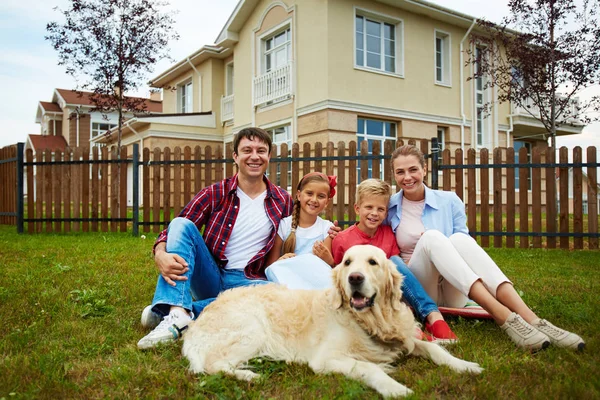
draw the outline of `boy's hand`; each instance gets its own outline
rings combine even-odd
[[[333,240],[342,229],[338,225],[338,221],[336,220],[334,220],[333,225],[328,231],[328,233],[329,237]]]
[[[277,260],[282,260],[295,257],[297,255],[294,253],[287,253],[283,255]]]
[[[322,241],[316,241],[313,246],[313,254],[320,258],[329,265],[333,267],[334,261],[333,257],[332,255],[328,248],[326,247]]]

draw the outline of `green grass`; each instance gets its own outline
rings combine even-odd
[[[139,324],[140,311],[151,301],[157,274],[151,256],[153,233],[142,239],[123,233],[17,235],[13,226],[0,226],[0,399],[116,398],[307,399],[369,399],[378,397],[377,393],[362,384],[337,375],[316,376],[308,367],[255,359],[251,365],[265,378],[251,384],[223,376],[194,376],[187,371],[187,361],[180,356],[181,343],[175,343],[145,352],[137,350],[136,343],[146,333]],[[599,294],[600,251],[531,250],[489,249],[490,253],[512,279],[526,301],[537,313],[558,325],[577,332],[587,340],[587,349],[582,353],[553,348],[534,354],[517,349],[492,321],[453,319],[449,322],[460,338],[460,343],[448,349],[457,356],[480,363],[486,370],[479,376],[460,375],[423,359],[405,358],[398,361],[398,369],[391,375],[415,391],[414,398],[458,398],[462,399],[515,398],[539,399],[572,398],[600,398],[600,333]]]

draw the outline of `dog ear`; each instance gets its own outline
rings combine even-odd
[[[343,297],[344,291],[343,282],[341,282],[342,276],[342,267],[336,266],[332,271],[333,289],[332,291],[331,304],[334,309],[338,309],[342,307],[343,303]]]
[[[397,270],[395,264],[390,260],[386,260],[389,272],[389,277],[388,281],[386,285],[386,293],[389,285],[390,294],[388,298],[390,298],[394,309],[398,309],[402,299],[402,295],[401,286],[404,278]]]

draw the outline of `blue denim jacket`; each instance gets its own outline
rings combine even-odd
[[[425,186],[425,205],[423,210],[422,219],[423,224],[426,230],[434,229],[439,231],[448,237],[454,233],[460,232],[468,234],[466,223],[465,205],[454,192],[437,190],[433,190]],[[389,224],[394,232],[395,232],[400,223],[402,215],[402,206],[403,192],[402,190],[391,197],[386,220],[386,224]]]

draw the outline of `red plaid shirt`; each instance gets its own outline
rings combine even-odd
[[[185,207],[178,216],[192,220],[200,232],[204,226],[203,237],[207,247],[220,267],[224,267],[228,261],[225,255],[225,250],[233,229],[239,210],[240,201],[236,193],[238,182],[237,174],[232,177],[228,178],[202,189]],[[265,176],[264,180],[267,185],[267,194],[265,200],[265,210],[273,226],[269,239],[265,247],[258,252],[248,263],[244,270],[247,278],[254,279],[265,279],[265,256],[272,247],[278,228],[281,219],[289,215],[292,210],[293,202],[288,192],[273,184]],[[154,246],[161,242],[167,242],[167,228],[159,234]]]

